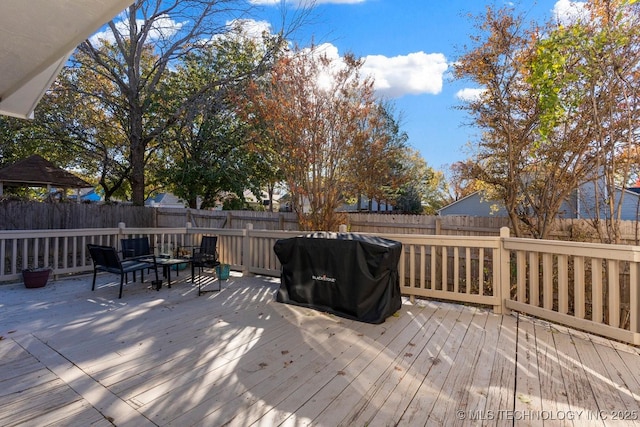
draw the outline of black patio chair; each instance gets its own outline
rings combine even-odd
[[[154,254],[151,248],[148,237],[138,237],[132,238],[121,239],[121,245],[122,257],[123,259],[144,257],[145,256],[153,256]],[[144,282],[143,270],[139,270],[141,271],[141,282]],[[133,281],[136,282],[136,274],[134,270],[133,275]]]
[[[208,290],[202,290],[201,285],[201,278],[203,270],[205,267],[214,269],[220,265],[217,249],[217,236],[203,236],[199,247],[194,247],[192,250],[191,265],[191,274],[192,284],[194,281],[195,269],[199,267],[198,284],[198,296],[205,292],[216,292],[221,290],[221,284],[219,279],[218,282],[218,289]]]
[[[155,284],[159,283],[157,268],[154,255],[146,255],[144,261],[138,258],[131,258],[124,260],[120,259],[115,247],[89,244],[87,246],[94,265],[94,270],[92,286],[92,292],[95,288],[96,278],[98,271],[102,271],[120,275],[119,296],[118,298],[122,298],[123,288],[126,274],[130,272],[141,271],[149,268],[153,268],[155,272]],[[155,288],[159,290],[158,286]]]

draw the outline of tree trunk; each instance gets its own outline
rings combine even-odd
[[[130,142],[131,150],[130,154],[131,164],[131,179],[132,201],[134,206],[143,206],[145,199],[145,181],[144,177],[146,144],[143,139],[143,128],[142,113],[141,109],[132,107],[130,121]]]

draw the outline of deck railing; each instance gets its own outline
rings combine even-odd
[[[505,300],[506,308],[523,312],[555,322],[581,329],[640,346],[640,247],[633,246],[551,241],[509,238],[502,238],[502,244],[510,255],[509,274],[512,291],[510,297]]]
[[[492,306],[496,314],[515,310],[640,346],[640,247],[632,246],[591,244],[511,238],[505,227],[499,237],[453,236],[392,234],[377,234],[403,243],[403,249],[398,267],[402,294],[414,298],[433,298],[455,302]],[[119,249],[121,238],[148,236],[157,253],[174,252],[181,248],[198,246],[202,235],[217,235],[220,260],[243,274],[280,275],[280,265],[272,248],[278,239],[296,236],[301,232],[272,231],[247,229],[196,228],[189,226],[174,228],[128,228],[121,223],[117,229],[99,229],[0,231],[0,282],[20,281],[22,269],[29,267],[52,267],[54,277],[91,272],[93,267],[85,246],[89,243],[109,245]]]

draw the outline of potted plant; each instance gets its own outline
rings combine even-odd
[[[22,270],[23,281],[26,288],[39,288],[44,287],[47,283],[51,270],[51,268],[45,267],[40,268],[29,268]]]

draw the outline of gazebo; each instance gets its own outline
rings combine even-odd
[[[82,179],[58,167],[49,161],[38,155],[32,155],[13,164],[0,169],[0,195],[2,195],[6,186],[46,187],[49,192],[51,188],[72,189],[78,190],[82,188],[94,187]]]

